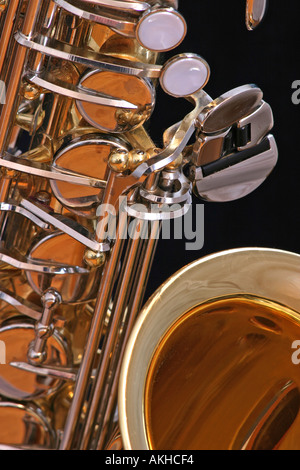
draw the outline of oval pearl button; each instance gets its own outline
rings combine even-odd
[[[178,12],[172,11],[158,10],[151,13],[142,18],[138,26],[137,33],[137,37],[140,43],[146,48],[155,51],[166,51],[174,48],[182,41],[186,33],[186,24],[184,19]]]
[[[169,94],[176,97],[187,96],[192,94],[201,89],[208,81],[210,71],[207,63],[201,57],[179,57],[166,64],[160,79],[162,88]]]

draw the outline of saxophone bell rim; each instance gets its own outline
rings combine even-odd
[[[124,446],[126,450],[139,449],[148,451],[150,447],[147,432],[147,424],[145,418],[145,391],[147,378],[152,359],[160,343],[174,324],[186,313],[195,307],[209,301],[245,295],[268,300],[287,307],[300,314],[300,296],[295,287],[300,284],[300,255],[282,250],[267,248],[258,248],[252,247],[227,250],[207,256],[188,265],[176,273],[157,290],[145,305],[137,320],[126,347],[119,383],[119,422]],[[182,296],[183,291],[190,292],[188,296]]]

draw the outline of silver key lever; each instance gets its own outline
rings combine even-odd
[[[135,37],[142,46],[150,50],[161,52],[173,49],[179,45],[183,40],[186,34],[187,27],[184,19],[180,13],[175,9],[177,2],[173,2],[169,0],[165,2],[160,1],[156,2],[132,2],[107,0],[99,2],[98,5],[107,7],[101,10],[97,9],[97,2],[92,2],[81,0],[54,0],[57,5],[72,14],[86,20],[107,26],[119,33],[128,37]],[[117,2],[121,8],[116,8]]]
[[[277,147],[273,136],[266,134],[273,128],[273,115],[270,106],[262,100],[262,91],[254,85],[246,85],[232,90],[226,93],[213,101],[199,113],[197,122],[198,132],[191,156],[192,165],[186,169],[190,178],[194,183],[194,192],[202,199],[219,202],[236,200],[252,192],[265,180],[276,164],[278,155]]]
[[[34,365],[37,364],[41,364],[45,361],[47,357],[46,344],[48,339],[52,334],[54,329],[53,320],[53,316],[55,311],[60,304],[62,300],[60,295],[58,291],[50,287],[44,294],[41,299],[43,307],[43,311],[41,317],[39,321],[35,327],[35,338],[30,345],[28,352],[28,358],[30,363]]]
[[[237,200],[251,193],[261,185],[269,175],[277,163],[278,155],[277,145],[273,136],[269,134],[261,143],[256,146],[240,152],[235,152],[215,162],[203,166],[196,169],[196,174],[194,188],[194,192],[202,199],[214,202],[225,202]]]

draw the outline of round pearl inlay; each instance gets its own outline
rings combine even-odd
[[[175,48],[183,39],[186,32],[186,25],[184,19],[179,13],[170,11],[158,10],[146,15],[140,22],[138,26],[137,35],[139,42],[148,49],[156,51],[165,51]]]
[[[209,66],[199,57],[182,57],[167,64],[160,79],[162,86],[166,92],[173,96],[187,96],[193,94],[204,86],[207,81],[209,73]]]

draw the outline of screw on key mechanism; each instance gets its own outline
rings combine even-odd
[[[41,364],[45,361],[47,357],[46,346],[47,340],[52,334],[54,329],[53,320],[53,316],[55,311],[61,302],[61,297],[59,293],[54,288],[49,288],[44,294],[41,299],[43,306],[43,312],[40,321],[36,323],[35,330],[35,338],[29,347],[28,354],[28,359],[31,364]]]

